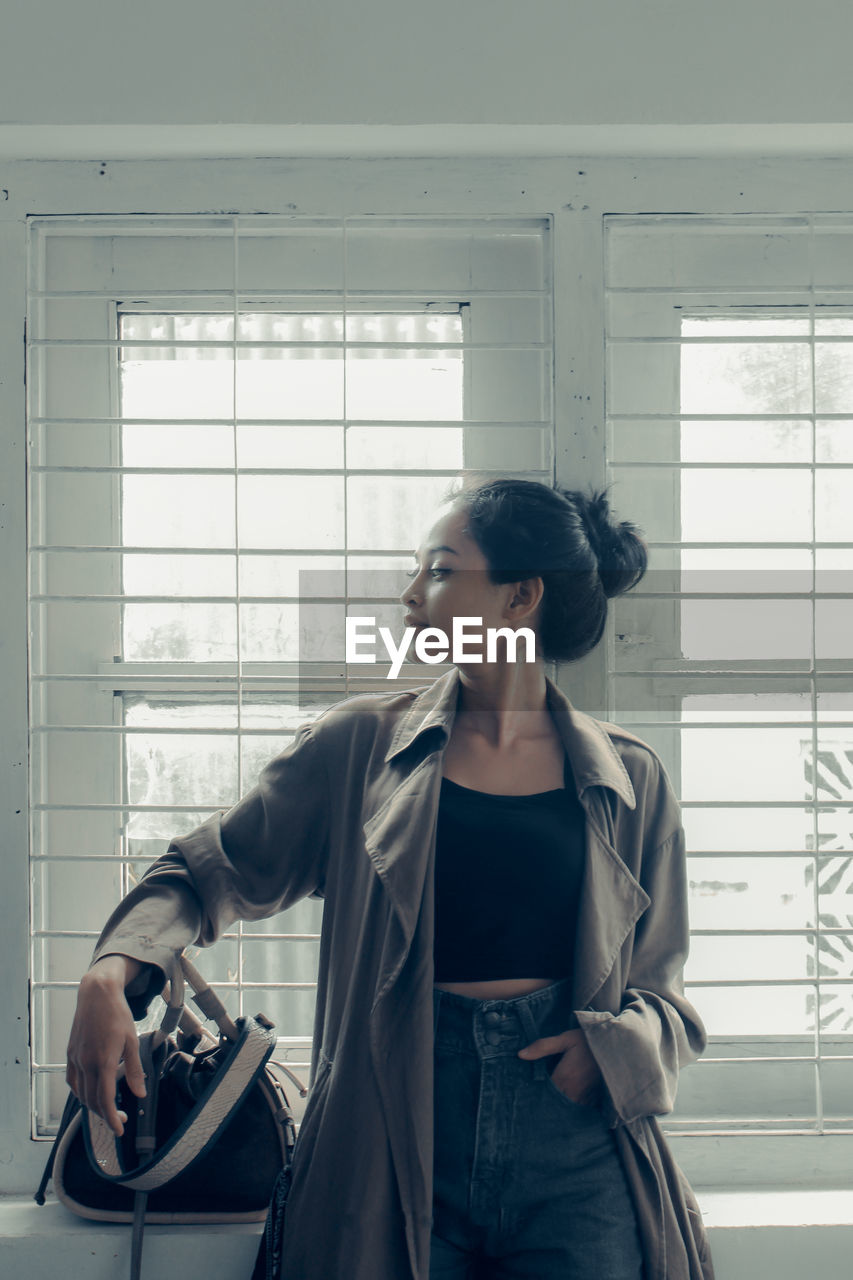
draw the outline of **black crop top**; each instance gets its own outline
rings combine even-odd
[[[579,800],[568,760],[564,761],[564,788],[527,795],[499,795],[473,790],[442,777],[436,840],[435,893],[434,982],[482,981],[506,978],[563,978],[572,973],[578,901],[585,856],[585,814]]]

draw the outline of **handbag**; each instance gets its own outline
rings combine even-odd
[[[50,1177],[58,1199],[82,1218],[133,1224],[130,1280],[139,1280],[144,1223],[212,1223],[264,1221],[270,1201],[289,1187],[289,1171],[296,1135],[294,1119],[278,1070],[283,1071],[304,1098],[308,1089],[283,1063],[271,1061],[276,1041],[273,1024],[261,1013],[231,1020],[220,1000],[185,956],[181,955],[160,1027],[139,1036],[140,1054],[146,1078],[146,1096],[140,1099],[129,1090],[120,1066],[117,1081],[117,1105],[129,1116],[121,1137],[70,1093],[35,1199],[42,1206]],[[194,991],[194,1001],[204,1015],[218,1023],[219,1038],[210,1033],[184,1004],[184,979]],[[263,1235],[259,1255],[266,1257],[267,1235]]]

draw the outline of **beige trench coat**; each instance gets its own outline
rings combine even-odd
[[[434,848],[443,754],[458,704],[459,674],[455,668],[422,689],[352,696],[298,729],[292,743],[264,768],[256,788],[230,809],[176,840],[110,916],[92,958],[115,952],[154,964],[168,976],[184,945],[210,945],[233,921],[269,917],[308,895],[324,897],[310,1092],[297,1144],[284,1238],[284,1280],[428,1280],[432,1189]],[[646,1280],[709,1280],[713,1273],[697,1204],[654,1119],[672,1110],[679,1070],[706,1047],[703,1024],[682,992],[681,972],[688,945],[684,844],[678,803],[657,755],[629,732],[580,713],[548,678],[547,703],[567,751],[586,818],[586,855],[574,961],[574,1009],[607,1086],[604,1105],[632,1189],[644,1253]],[[164,983],[158,969],[146,969],[127,991],[137,1018]]]

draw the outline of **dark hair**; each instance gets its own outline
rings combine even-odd
[[[626,592],[640,581],[647,568],[647,549],[640,532],[630,521],[616,522],[610,513],[607,490],[585,493],[523,479],[497,478],[478,482],[464,482],[462,489],[448,491],[445,500],[467,510],[469,531],[488,561],[490,581],[501,583],[540,576],[545,586],[539,614],[538,640],[545,661],[574,661],[594,648],[604,632],[608,599]]]

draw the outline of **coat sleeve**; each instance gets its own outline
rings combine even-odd
[[[613,1125],[647,1115],[662,1115],[673,1111],[680,1068],[699,1057],[707,1045],[707,1034],[699,1015],[683,993],[683,968],[689,949],[685,836],[679,817],[679,826],[644,857],[640,881],[651,901],[636,926],[619,1013],[594,1009],[579,1011],[576,1016],[603,1077],[609,1100],[605,1108]],[[664,778],[670,806],[678,807]]]
[[[325,769],[311,723],[298,728],[291,744],[262,770],[256,787],[228,811],[221,811],[184,836],[173,838],[166,853],[157,859],[110,916],[96,944],[91,964],[104,956],[117,953],[137,959],[146,966],[125,991],[135,1019],[142,1018],[152,998],[161,991],[186,945],[209,946],[236,920],[257,920],[274,915],[307,896],[323,898],[328,854],[330,793]]]

